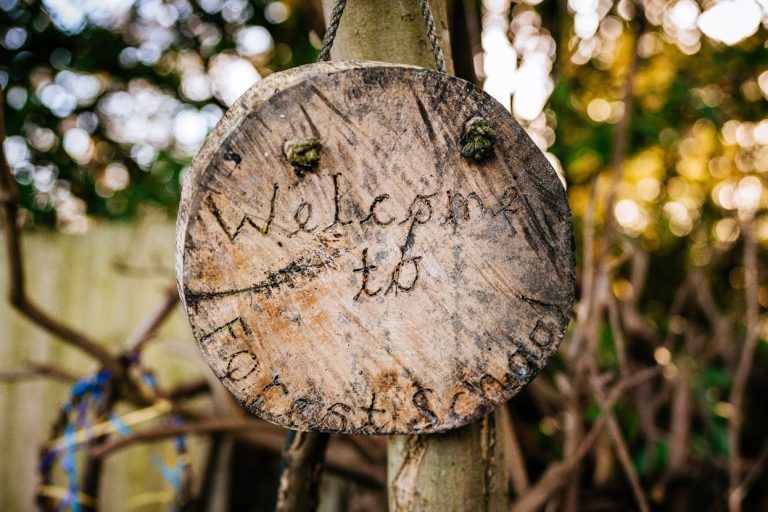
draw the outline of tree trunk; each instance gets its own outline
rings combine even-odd
[[[501,415],[497,412],[471,425],[443,434],[392,436],[388,442],[388,490],[390,511],[441,511],[462,510],[483,511],[508,510],[507,478],[503,462],[503,437],[496,433],[501,431]],[[334,60],[362,59],[415,65],[434,68],[435,63],[417,0],[355,0],[349,2],[342,17],[331,55]],[[430,5],[434,18],[448,73],[453,73],[447,17],[448,8],[446,0],[431,0]],[[328,20],[336,0],[323,0],[324,15]]]
[[[391,512],[430,511],[491,511],[508,510],[509,504],[506,473],[504,465],[500,410],[470,425],[442,434],[391,436],[388,443],[388,483],[389,507]]]
[[[349,0],[344,11],[331,53],[332,60],[369,60],[414,65],[429,68],[435,68],[435,62],[427,35],[418,0]],[[439,42],[443,52],[448,73],[453,75],[453,69],[447,13],[448,9],[446,0],[431,0],[429,4],[434,18]],[[336,0],[322,0],[326,20],[328,20]]]
[[[312,432],[298,432],[292,431],[289,435],[283,455],[283,462],[284,466],[279,485],[276,512],[286,512],[313,511],[317,509],[318,501],[318,486],[320,481],[326,449],[329,438],[328,434]]]

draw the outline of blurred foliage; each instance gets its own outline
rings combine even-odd
[[[560,75],[548,106],[548,114],[554,121],[556,138],[549,150],[561,161],[567,177],[569,199],[581,237],[585,211],[595,212],[598,227],[606,216],[602,199],[609,191],[617,122],[624,113],[623,88],[636,38],[640,57],[633,81],[636,100],[631,114],[627,156],[612,213],[626,239],[649,253],[653,270],[645,286],[644,307],[663,331],[668,331],[666,313],[674,291],[680,286],[690,266],[707,269],[721,306],[743,303],[744,278],[740,252],[740,218],[755,216],[757,241],[768,248],[768,193],[768,55],[765,29],[731,47],[702,36],[690,47],[683,46],[666,24],[672,2],[668,7],[661,27],[646,24],[644,31],[621,20],[622,30],[604,37],[595,57],[581,65],[568,58],[569,50],[562,50]],[[627,278],[617,275],[612,287],[618,299],[629,299],[636,293]],[[760,305],[768,307],[768,287],[760,287]],[[593,186],[597,186],[597,201],[590,205],[589,198]],[[608,20],[620,20],[620,15],[604,17],[598,36]]]
[[[78,232],[87,228],[84,215],[111,218],[133,218],[141,205],[149,203],[174,213],[180,192],[180,175],[207,131],[213,126],[229,103],[261,76],[313,60],[315,54],[303,15],[287,3],[238,0],[171,1],[81,0],[3,0],[0,5],[0,82],[6,93],[7,152],[22,192],[27,224],[58,225],[62,230]]]

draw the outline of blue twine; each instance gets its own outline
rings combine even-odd
[[[64,433],[64,438],[65,444],[64,455],[61,460],[61,464],[67,476],[69,483],[68,492],[64,499],[59,503],[59,509],[64,510],[69,506],[71,512],[80,512],[80,504],[78,498],[78,474],[76,460],[76,451],[77,449],[75,435],[75,425],[68,423],[65,428]]]
[[[62,412],[67,416],[67,422],[64,428],[64,447],[60,449],[54,448],[44,453],[39,462],[40,471],[49,471],[59,456],[61,456],[60,464],[66,475],[68,483],[67,493],[57,506],[57,510],[63,511],[68,509],[72,512],[80,512],[81,506],[78,496],[79,490],[79,480],[77,462],[77,451],[76,432],[77,428],[84,428],[89,438],[91,433],[91,425],[88,419],[89,406],[91,402],[96,406],[104,401],[104,389],[111,379],[111,373],[107,370],[102,370],[94,375],[80,379],[70,388],[70,399],[61,406]],[[74,412],[75,417],[71,418]]]
[[[87,436],[89,439],[91,432],[90,423],[88,420],[88,398],[86,397],[80,400],[76,408],[76,424],[81,427],[85,427]]]
[[[59,450],[54,448],[45,452],[38,463],[38,471],[42,473],[48,472],[51,468],[55,462],[59,454]]]
[[[158,469],[165,480],[170,483],[173,488],[176,495],[178,496],[182,490],[182,477],[184,466],[182,463],[178,463],[176,466],[172,467],[165,465],[157,454],[153,454],[152,458],[155,465]]]
[[[109,417],[110,421],[119,433],[124,436],[128,436],[132,433],[132,429],[125,424],[120,417],[112,413]]]
[[[175,437],[176,452],[181,453],[186,452],[187,448],[187,445],[185,436],[180,436]]]
[[[157,382],[156,378],[153,373],[147,372],[143,372],[142,376],[144,381],[147,386],[156,391],[157,389]]]
[[[44,453],[39,462],[40,471],[49,471],[58,457],[61,456],[60,463],[67,476],[68,484],[67,494],[59,503],[57,510],[63,511],[68,508],[72,512],[80,512],[81,506],[78,499],[79,483],[76,455],[78,448],[75,435],[76,427],[90,429],[91,425],[88,420],[89,401],[95,405],[102,403],[104,396],[104,389],[111,379],[111,373],[107,370],[102,370],[94,375],[78,380],[70,390],[71,399],[62,405],[62,410],[67,416],[68,421],[64,428],[64,449],[54,448]],[[174,445],[178,461],[174,467],[166,466],[157,454],[152,455],[153,462],[158,468],[163,478],[172,486],[178,503],[183,491],[183,479],[186,463],[181,456],[187,451],[187,441],[184,435],[174,437]],[[134,431],[117,415],[110,414],[109,421],[121,435],[128,436]],[[155,391],[159,390],[157,380],[153,374],[140,368],[142,378],[145,384]],[[140,359],[137,354],[129,357],[128,362],[132,365],[140,365]],[[185,424],[181,418],[174,416],[171,421],[176,425]],[[75,413],[74,421],[69,420],[71,413]]]
[[[71,389],[71,394],[73,399],[81,398],[87,394],[93,394],[99,396],[101,396],[104,386],[108,383],[111,377],[111,372],[108,370],[101,370],[95,375],[81,379],[74,384]]]

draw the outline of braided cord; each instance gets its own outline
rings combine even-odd
[[[437,69],[441,72],[446,73],[446,68],[443,53],[437,38],[435,23],[427,0],[419,0],[421,13],[424,20],[427,31],[428,38],[432,49]]]
[[[330,53],[338,28],[347,0],[337,0],[333,8],[328,27],[323,39],[318,57],[318,62],[330,60]]]
[[[421,14],[423,18],[437,69],[441,72],[446,72],[446,68],[443,53],[438,40],[436,28],[433,16],[427,0],[419,0]],[[337,0],[332,10],[331,16],[328,24],[328,28],[323,38],[318,58],[318,62],[330,60],[330,52],[333,45],[343,12],[346,6],[347,0]]]

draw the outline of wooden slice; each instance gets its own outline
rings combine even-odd
[[[314,64],[268,77],[245,94],[215,129],[188,172],[178,221],[177,268],[179,287],[196,338],[213,371],[248,410],[267,420],[293,429],[375,434],[445,431],[475,420],[510,398],[535,376],[556,349],[569,320],[574,290],[574,254],[571,217],[563,187],[542,153],[501,105],[470,83],[431,70],[369,62]],[[492,136],[481,161],[462,155],[470,126]]]

